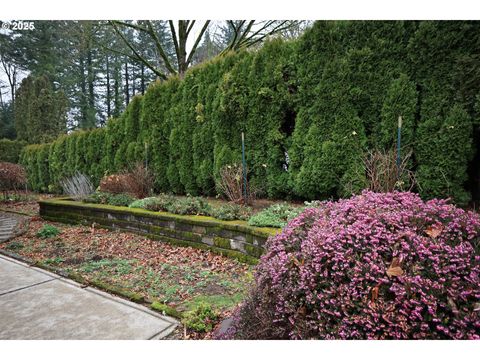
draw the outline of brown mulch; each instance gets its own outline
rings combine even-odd
[[[48,194],[40,194],[27,191],[16,192],[18,193],[10,192],[8,193],[6,199],[4,194],[1,194],[0,199],[0,210],[12,211],[29,215],[34,216],[39,214],[39,208],[38,201],[44,199],[55,197],[60,195]]]
[[[2,201],[4,202],[0,202],[0,210],[5,210],[12,211],[25,214],[32,216],[38,215],[39,211],[39,207],[38,202],[34,201],[23,202],[7,201],[9,202]]]

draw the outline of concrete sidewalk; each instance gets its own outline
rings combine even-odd
[[[144,307],[89,287],[82,288],[79,284],[56,275],[24,264],[4,256],[0,255],[0,339],[161,339],[173,331],[177,323],[174,319],[160,315]]]

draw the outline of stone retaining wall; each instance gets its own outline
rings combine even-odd
[[[40,216],[46,220],[87,225],[94,223],[102,227],[127,231],[142,234],[154,239],[178,244],[210,249],[251,263],[263,253],[264,245],[269,236],[278,233],[279,229],[249,227],[244,221],[223,221],[204,216],[185,216],[162,212],[153,212],[141,209],[94,204],[88,204],[67,199],[52,199],[39,202],[40,206]]]

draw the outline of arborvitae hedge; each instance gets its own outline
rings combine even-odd
[[[0,139],[0,162],[18,163],[21,151],[26,144],[26,142],[18,140]]]
[[[28,146],[22,154],[22,162],[27,167],[31,187],[35,190],[45,191],[54,189],[60,179],[78,170],[87,173],[97,183],[104,174],[115,172],[138,161],[143,161],[155,173],[155,190],[165,192],[216,195],[215,182],[222,166],[241,161],[241,131],[245,132],[247,165],[252,186],[268,197],[330,198],[349,195],[366,185],[361,157],[368,148],[395,146],[398,115],[403,117],[402,148],[414,150],[410,166],[416,173],[419,185],[418,190],[425,198],[452,196],[459,204],[470,200],[471,187],[479,185],[467,176],[479,172],[472,160],[475,152],[474,130],[478,127],[479,110],[475,106],[480,95],[480,82],[469,79],[470,70],[477,68],[475,47],[480,41],[480,25],[474,22],[338,21],[319,21],[298,40],[286,42],[277,39],[268,42],[258,50],[228,54],[191,69],[181,78],[175,77],[151,85],[145,95],[134,97],[124,113],[118,118],[109,120],[105,128],[62,136],[51,144]]]

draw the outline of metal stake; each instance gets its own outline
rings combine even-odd
[[[402,122],[402,118],[400,115],[398,118],[397,138],[397,177],[401,176],[400,175],[401,157],[401,134]]]
[[[244,132],[241,133],[242,143],[242,166],[243,178],[244,198],[244,203],[247,204],[247,175],[246,168],[245,151],[245,147]]]

